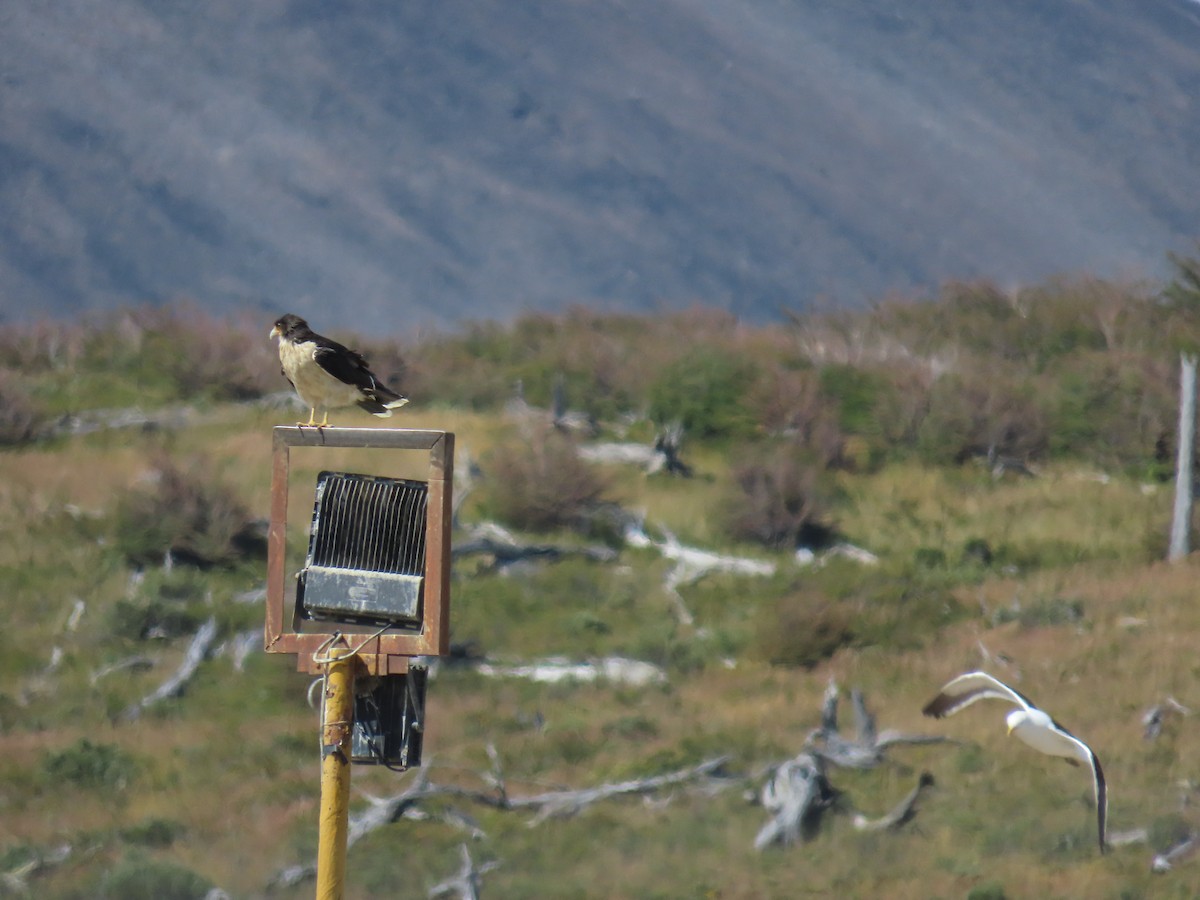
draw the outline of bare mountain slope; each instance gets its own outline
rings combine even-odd
[[[843,305],[955,276],[1024,280],[1064,271],[1160,275],[1167,250],[1187,250],[1200,231],[1200,6],[1190,0],[1007,0],[1003,3],[899,3],[892,0],[665,0],[656,3],[379,0],[182,3],[159,0],[62,0],[53,4],[9,4],[0,15],[0,315],[12,318],[187,296],[214,310],[294,310],[340,326],[388,330],[579,303],[615,309],[715,303],[757,320],[823,297]]]

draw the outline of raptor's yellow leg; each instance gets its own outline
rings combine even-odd
[[[310,419],[306,422],[297,422],[298,427],[310,427],[316,425],[315,418],[315,408],[310,408]]]
[[[321,428],[328,427],[328,409],[325,409],[322,421],[318,427]]]

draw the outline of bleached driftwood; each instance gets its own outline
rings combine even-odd
[[[64,625],[63,631],[67,633],[72,633],[76,631],[86,609],[86,602],[80,598],[76,598],[72,606],[72,609],[68,616]]]
[[[465,844],[460,844],[461,865],[459,871],[452,877],[430,888],[427,896],[432,898],[456,896],[461,900],[479,900],[482,876],[500,866],[499,861],[490,861],[477,868]]]
[[[188,646],[183,662],[173,675],[162,683],[159,687],[123,712],[121,718],[126,721],[133,721],[140,717],[142,711],[167,698],[178,696],[195,674],[208,652],[217,632],[216,618],[210,617],[199,629]]]
[[[452,559],[473,555],[491,556],[491,569],[502,571],[517,563],[533,559],[554,561],[570,556],[580,556],[597,562],[610,562],[618,555],[613,548],[601,545],[572,546],[555,544],[540,544],[523,542],[502,526],[489,521],[469,528],[465,537],[455,542],[452,548]]]
[[[1152,871],[1158,873],[1164,873],[1171,870],[1175,865],[1192,855],[1200,848],[1200,835],[1192,833],[1165,853],[1154,855],[1151,864]]]
[[[761,851],[774,844],[785,846],[812,839],[817,833],[823,813],[835,803],[838,793],[826,778],[821,759],[811,754],[803,752],[775,768],[763,786],[760,795],[761,804],[773,816],[760,830],[754,841],[755,850]]]
[[[1190,715],[1190,709],[1181,704],[1173,697],[1168,696],[1164,701],[1148,710],[1144,715],[1142,721],[1144,727],[1143,736],[1145,740],[1154,740],[1161,734],[1166,716],[1170,713],[1177,713],[1182,716]]]
[[[263,651],[263,635],[262,628],[244,630],[233,637],[220,648],[219,653],[229,652],[233,663],[234,670],[238,672],[244,671],[245,662],[248,656],[254,652]]]
[[[1149,842],[1149,832],[1147,828],[1137,828],[1126,830],[1113,832],[1109,832],[1106,836],[1106,844],[1110,847],[1117,847]]]
[[[147,431],[164,429],[175,430],[197,423],[200,417],[196,409],[188,406],[172,406],[159,411],[145,411],[137,407],[113,409],[90,410],[64,416],[47,430],[47,436],[54,437],[70,435],[81,436],[104,430],[136,428]]]
[[[696,766],[661,775],[584,789],[552,791],[526,797],[507,797],[505,809],[536,809],[536,816],[528,823],[531,828],[549,818],[572,816],[591,804],[614,797],[635,794],[649,794],[662,789],[691,782],[712,784],[731,757],[721,756],[706,761]]]
[[[905,734],[890,728],[877,733],[875,718],[866,708],[862,692],[856,688],[851,691],[851,699],[855,720],[855,738],[849,739],[840,734],[837,721],[839,690],[835,681],[831,679],[825,692],[820,725],[806,736],[805,748],[828,762],[844,768],[865,769],[873,768],[882,762],[884,753],[889,747],[902,744],[920,745],[955,742],[946,736]]]
[[[93,686],[102,678],[120,671],[129,670],[145,670],[151,668],[155,665],[155,661],[152,657],[143,655],[135,655],[117,661],[95,670],[91,674],[89,680]]]
[[[807,547],[800,547],[795,552],[794,557],[797,564],[803,566],[823,567],[830,559],[839,558],[844,558],[866,566],[873,566],[879,564],[879,557],[867,550],[845,542],[839,542],[818,555],[815,551]]]
[[[557,683],[565,681],[594,682],[600,681],[631,686],[642,686],[666,682],[666,673],[662,668],[647,662],[618,657],[608,657],[586,662],[574,662],[558,656],[520,665],[499,665],[487,662],[481,662],[474,665],[474,670],[488,677],[521,678],[542,683]]]
[[[466,499],[474,490],[483,474],[480,468],[466,450],[463,448],[457,451],[458,458],[454,468],[454,478],[451,514],[451,527],[456,529],[460,527],[459,516],[460,511]]]
[[[29,880],[35,876],[64,862],[71,856],[73,849],[70,844],[63,844],[45,853],[34,853],[31,858],[0,873],[0,895],[14,894],[24,896],[29,895]]]
[[[923,791],[935,784],[932,773],[922,772],[915,787],[888,813],[877,819],[868,819],[857,812],[853,817],[852,822],[856,830],[867,831],[898,829],[915,817],[917,803]]]
[[[777,569],[772,561],[720,554],[683,545],[670,532],[664,531],[665,538],[661,541],[656,541],[649,536],[641,522],[632,520],[626,526],[624,536],[626,543],[630,546],[642,549],[655,549],[665,558],[674,562],[664,579],[665,589],[674,602],[677,616],[683,625],[694,625],[694,618],[686,607],[679,592],[679,587],[693,583],[711,572],[725,572],[744,575],[767,576],[773,575]]]
[[[665,788],[694,782],[712,790],[729,758],[724,756],[708,760],[696,766],[657,776],[577,790],[559,790],[521,797],[511,795],[504,782],[498,756],[493,748],[489,747],[492,770],[480,776],[489,789],[481,790],[431,783],[427,769],[418,770],[413,782],[403,791],[389,798],[368,798],[370,804],[363,810],[349,817],[347,847],[351,846],[367,834],[402,817],[415,819],[422,818],[414,813],[420,803],[434,797],[455,797],[472,801],[503,811],[534,810],[536,816],[528,823],[531,828],[548,818],[574,815],[588,805],[617,796],[652,793]],[[279,871],[269,882],[268,888],[291,887],[315,876],[317,867],[313,863],[288,867]]]
[[[628,442],[604,442],[578,446],[577,455],[585,461],[597,464],[622,464],[639,466],[648,474],[655,474],[662,471],[684,477],[691,477],[692,468],[679,457],[684,429],[678,424],[667,427],[657,434],[652,445]]]
[[[577,451],[578,456],[585,461],[597,464],[616,464],[635,465],[651,474],[661,470],[665,464],[665,457],[651,445],[631,442],[599,442],[578,446]]]
[[[551,427],[559,431],[589,435],[594,435],[599,430],[595,419],[587,413],[568,409],[564,383],[560,376],[552,387],[552,406],[549,410],[536,407],[527,402],[524,396],[523,382],[519,379],[514,385],[514,396],[504,404],[504,413],[506,417],[515,421],[519,425],[527,428],[532,426]]]

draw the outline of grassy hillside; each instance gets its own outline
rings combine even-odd
[[[662,583],[667,564],[655,552],[622,545],[612,564],[574,558],[497,573],[472,556],[455,565],[452,636],[496,661],[624,655],[663,666],[665,684],[637,689],[610,683],[541,685],[448,667],[430,683],[425,758],[432,781],[482,791],[493,744],[513,796],[661,774],[729,753],[726,789],[608,800],[569,818],[529,826],[530,815],[444,797],[419,807],[433,818],[397,820],[351,848],[349,897],[419,897],[456,870],[464,841],[477,862],[501,862],[484,880],[485,897],[1041,896],[1192,896],[1189,862],[1167,875],[1150,874],[1151,847],[1139,843],[1096,855],[1087,774],[1038,755],[1002,732],[1002,705],[982,705],[942,723],[922,719],[919,708],[949,676],[980,666],[1017,685],[1095,747],[1110,777],[1112,830],[1146,828],[1160,851],[1192,820],[1185,804],[1195,784],[1195,717],[1173,717],[1155,742],[1142,739],[1142,713],[1170,696],[1195,709],[1195,563],[1161,564],[1171,507],[1170,487],[1144,476],[1154,452],[1105,468],[1078,447],[1029,455],[1037,477],[995,476],[975,457],[937,462],[916,444],[896,451],[872,427],[855,430],[854,404],[828,402],[839,413],[839,450],[821,466],[822,517],[842,539],[877,555],[874,566],[829,556],[820,567],[799,564],[791,546],[731,536],[727,521],[740,467],[773,439],[760,422],[731,422],[683,444],[691,480],[615,466],[604,470],[603,496],[689,544],[775,563],[774,576],[714,574],[679,589],[695,623],[683,624]],[[11,445],[0,458],[0,613],[0,871],[45,861],[26,876],[36,897],[196,897],[215,884],[235,897],[261,897],[275,872],[314,857],[319,763],[315,717],[290,659],[251,653],[237,669],[236,636],[261,627],[263,560],[229,537],[267,509],[271,425],[294,422],[294,411],[228,399],[211,379],[200,392],[179,389],[183,363],[137,367],[175,320],[146,326],[126,359],[116,338],[106,344],[104,391],[84,345],[7,383],[37,411],[44,437]],[[461,469],[472,459],[482,473],[460,516],[468,526],[496,514],[493,473],[514,441],[550,440],[483,394],[507,395],[512,374],[523,369],[528,400],[544,402],[556,367],[543,350],[575,340],[569,319],[528,324],[527,335],[554,333],[541,348],[518,329],[404,350],[405,387],[458,359],[475,360],[474,398],[415,403],[386,424],[455,431]],[[767,814],[751,801],[769,766],[797,754],[817,720],[828,681],[862,689],[882,728],[953,736],[960,744],[892,748],[879,769],[827,773],[844,798],[812,842],[756,853],[751,845]],[[786,361],[803,374],[796,333],[726,331],[699,319],[594,322],[591,359],[638,360],[631,335],[687,334],[689,345]],[[136,395],[161,414],[182,396],[195,412],[181,427],[129,428],[50,436],[51,412],[123,405]],[[215,616],[218,642],[186,692],[129,720],[124,712],[175,669],[195,628]],[[937,778],[912,824],[895,833],[856,833],[849,812],[880,816],[927,770]],[[567,370],[570,397],[602,411],[634,396],[621,365],[585,393],[581,371]],[[401,790],[413,776],[357,767],[355,809]],[[653,426],[610,415],[599,436],[652,438]],[[613,539],[563,526],[535,537],[571,545]],[[641,371],[652,375],[688,348],[667,349]],[[822,460],[812,440],[791,444],[804,459]],[[451,812],[469,817],[483,834],[472,839]],[[262,390],[277,386],[267,350]],[[311,882],[272,896],[310,897]],[[337,424],[378,424],[350,411]],[[523,362],[499,351],[525,341]],[[840,368],[839,399],[855,396]],[[692,435],[713,418],[700,410]],[[163,566],[164,541],[178,561]],[[336,466],[363,462],[333,453]],[[185,565],[184,547],[205,565]]]

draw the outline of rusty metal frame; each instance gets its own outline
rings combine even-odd
[[[308,672],[320,672],[313,657],[340,633],[348,645],[362,645],[358,655],[371,675],[404,674],[411,656],[444,655],[449,651],[450,540],[454,439],[453,432],[409,429],[275,426],[273,432],[271,504],[268,544],[265,637],[266,652],[298,654],[298,669]],[[320,632],[316,628],[333,628],[332,623],[314,623],[300,632],[294,626],[295,589],[287,590],[286,540],[291,447],[407,450],[429,452],[425,577],[422,622],[420,629],[389,628],[379,633],[372,626],[338,625],[335,630]]]

